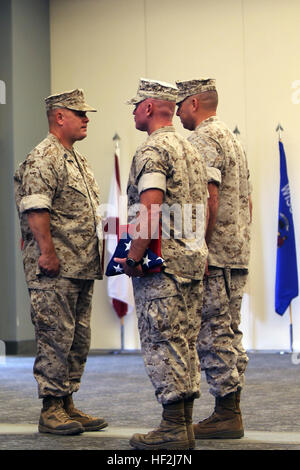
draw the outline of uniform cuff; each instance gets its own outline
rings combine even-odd
[[[166,192],[166,176],[163,174],[159,172],[153,172],[151,173],[147,173],[142,175],[139,181],[138,186],[138,190],[139,194],[148,189],[159,189],[163,191],[164,192]]]
[[[212,167],[207,167],[206,169],[207,171],[208,183],[212,183],[220,184],[222,179],[221,177],[221,173],[219,169]]]
[[[46,209],[50,210],[52,206],[51,199],[43,194],[35,194],[33,195],[23,197],[20,203],[20,212],[22,213],[29,210]]]

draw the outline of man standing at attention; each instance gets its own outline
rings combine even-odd
[[[78,390],[90,347],[90,319],[94,279],[102,279],[101,258],[101,241],[96,232],[100,227],[97,212],[99,204],[99,188],[85,158],[74,149],[73,144],[85,138],[87,134],[87,125],[89,121],[86,112],[95,110],[86,104],[82,90],[77,89],[52,96],[45,99],[49,126],[49,134],[39,145],[32,150],[15,174],[15,194],[22,235],[24,269],[31,302],[31,316],[35,331],[37,349],[34,367],[34,375],[37,381],[39,398],[44,399],[39,422],[39,431],[43,433],[66,434],[76,434],[85,431],[96,431],[108,425],[104,419],[90,416],[75,408],[73,403],[72,394]]]
[[[127,103],[134,105],[135,126],[138,130],[147,132],[149,137],[137,150],[133,158],[127,188],[129,212],[138,204],[140,208],[136,222],[142,236],[133,238],[127,259],[118,259],[127,275],[132,276],[142,351],[146,369],[154,387],[157,400],[163,406],[161,426],[147,434],[134,434],[129,443],[136,449],[189,449],[195,446],[192,421],[193,400],[199,397],[200,373],[196,344],[199,329],[203,287],[203,278],[207,256],[207,248],[204,235],[207,200],[207,186],[206,171],[198,153],[188,141],[176,133],[172,123],[178,89],[170,84],[153,80],[141,79],[136,97]],[[164,260],[162,271],[143,276],[141,260],[159,224],[159,217],[162,225],[161,255]],[[184,208],[190,209],[190,233],[182,233]],[[174,214],[168,213],[168,208],[177,208]]]
[[[241,302],[247,278],[250,249],[250,235],[251,207],[249,174],[246,156],[240,143],[226,125],[217,118],[218,96],[214,79],[201,79],[180,82],[176,82],[179,90],[177,101],[178,108],[177,113],[184,127],[193,132],[188,139],[198,150],[207,167],[208,175],[213,175],[217,169],[221,174],[221,182],[218,177],[208,179],[209,201],[209,217],[206,238],[209,251],[208,262],[208,272],[204,282],[204,296],[201,327],[198,342],[198,349],[202,370],[205,371],[211,394],[215,397],[215,410],[210,417],[194,425],[195,437],[199,439],[222,438],[241,438],[244,434],[240,405],[240,394],[244,384],[244,375],[248,361],[247,356],[242,344],[242,333],[239,329]]]

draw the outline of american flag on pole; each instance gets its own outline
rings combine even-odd
[[[114,172],[112,178],[109,197],[109,201],[107,215],[107,223],[104,229],[106,232],[106,245],[107,259],[110,260],[116,249],[119,240],[120,230],[120,215],[121,187],[119,165],[119,159],[120,153],[118,141],[119,137],[115,135],[116,146],[114,158]],[[108,277],[107,283],[108,295],[111,300],[114,309],[119,318],[123,318],[128,313],[132,312],[135,307],[132,284],[131,280],[127,275],[123,274],[115,277]]]
[[[288,176],[286,158],[284,146],[281,140],[279,141],[280,163],[280,187],[279,198],[278,231],[277,248],[276,271],[275,296],[275,310],[279,315],[283,315],[293,299],[298,296],[299,292],[298,287],[298,278],[297,261],[296,246],[291,198]]]

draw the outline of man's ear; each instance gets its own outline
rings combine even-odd
[[[192,100],[192,107],[193,111],[197,111],[198,109],[199,103],[197,98],[195,97],[193,97]]]
[[[55,119],[56,123],[60,126],[62,126],[64,122],[64,115],[63,110],[58,109],[56,112]]]
[[[153,111],[153,103],[151,102],[150,101],[147,105],[146,112],[147,116],[151,116]]]

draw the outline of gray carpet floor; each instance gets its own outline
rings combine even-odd
[[[37,427],[41,406],[32,372],[34,357],[7,356],[4,364],[0,364],[0,450],[12,451],[21,450],[26,451],[47,450],[66,451],[71,450],[100,451],[130,451],[129,439],[133,432],[147,431],[157,427],[161,418],[161,407],[156,401],[151,383],[146,375],[142,358],[139,354],[99,354],[91,353],[88,359],[80,390],[74,397],[76,406],[89,413],[105,417],[109,423],[108,428],[99,432],[84,433],[78,436],[58,436],[38,433]],[[236,440],[197,440],[196,451],[226,451],[271,450],[275,451],[290,450],[300,450],[300,414],[299,410],[300,392],[300,364],[295,363],[290,354],[266,353],[249,353],[249,363],[246,375],[246,384],[241,403],[246,437]],[[195,403],[194,419],[198,421],[210,415],[214,405],[214,399],[208,392],[208,387],[204,376],[202,376],[202,395]]]

